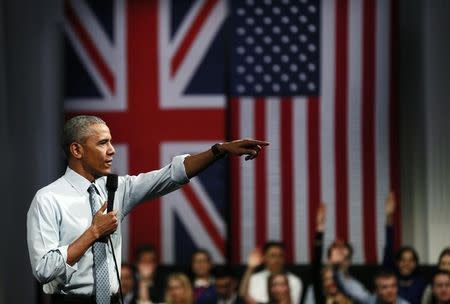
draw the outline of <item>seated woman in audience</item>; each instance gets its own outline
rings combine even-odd
[[[214,283],[214,278],[212,274],[213,265],[211,257],[208,251],[202,249],[198,249],[192,254],[191,263],[191,280],[193,285],[194,295],[194,299],[195,303],[209,303],[217,298],[216,291]]]
[[[450,272],[442,270],[438,270],[433,276],[432,281],[432,298],[431,303],[436,304],[450,304]]]
[[[276,273],[278,274],[273,274],[269,276],[268,281],[268,287],[269,303],[278,304],[292,304],[290,293],[289,282],[287,275],[284,273]]]
[[[391,192],[388,197],[385,204],[386,226],[386,242],[384,251],[383,266],[388,269],[392,270],[396,274],[398,285],[398,294],[412,304],[419,304],[426,286],[426,282],[420,274],[418,270],[419,259],[416,250],[409,246],[404,246],[396,253],[394,261],[394,255],[393,240],[394,236],[393,217],[396,205],[395,197],[393,192]]]
[[[331,266],[323,266],[322,262],[323,246],[323,235],[325,227],[326,209],[325,204],[322,203],[319,207],[316,216],[316,232],[314,246],[314,253],[312,267],[312,273],[314,293],[315,303],[322,303],[345,304],[352,303],[350,299],[345,296],[337,287],[333,279],[333,270]],[[340,246],[346,246],[343,242],[334,242],[328,250],[328,259],[334,250]],[[348,268],[350,264],[352,248],[347,244],[346,270],[348,276]]]
[[[180,273],[175,273],[170,275],[167,281],[167,285],[165,295],[165,304],[193,304],[193,293],[191,284],[188,277],[184,274]]]
[[[439,256],[438,263],[438,270],[446,271],[450,272],[450,247],[448,247],[441,251],[441,252]],[[431,304],[432,302],[432,290],[431,285],[428,285],[424,292],[422,300],[422,304]]]

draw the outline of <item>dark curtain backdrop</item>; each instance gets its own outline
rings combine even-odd
[[[59,147],[59,132],[62,121],[62,74],[61,70],[62,38],[62,1],[56,0],[33,1],[29,0],[0,0],[0,123],[1,131],[0,158],[2,162],[1,175],[1,213],[0,288],[0,303],[36,303],[37,286],[31,273],[26,242],[26,213],[35,191],[51,181],[61,174],[62,156]]]

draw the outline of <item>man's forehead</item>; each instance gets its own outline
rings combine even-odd
[[[93,124],[89,126],[89,132],[88,136],[101,137],[111,137],[110,131],[107,125],[103,124]]]

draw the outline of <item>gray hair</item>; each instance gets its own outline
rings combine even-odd
[[[79,115],[72,118],[65,123],[63,130],[62,142],[64,153],[68,159],[70,155],[70,145],[75,142],[83,143],[86,138],[89,134],[89,126],[96,124],[106,124],[101,118],[94,116],[83,115]]]

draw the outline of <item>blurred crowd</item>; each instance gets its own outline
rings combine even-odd
[[[393,216],[396,206],[395,195],[391,193],[387,198],[385,206],[386,225],[385,229],[386,237],[383,260],[373,279],[373,287],[370,292],[349,270],[352,263],[353,248],[349,243],[337,239],[327,247],[324,255],[324,233],[326,221],[325,204],[321,204],[316,215],[316,230],[312,263],[309,272],[304,276],[309,276],[312,283],[306,287],[299,276],[287,270],[285,263],[285,248],[282,242],[275,241],[266,243],[263,248],[255,248],[248,257],[244,273],[239,276],[235,269],[225,265],[214,265],[208,250],[199,249],[192,254],[190,267],[188,271],[164,272],[159,264],[156,248],[148,244],[137,248],[134,264],[123,264],[121,269],[122,285],[125,303],[160,303],[175,304],[208,303],[231,304],[248,303],[252,304],[261,303],[323,303],[327,304],[368,303],[406,303],[415,304],[450,303],[450,247],[443,249],[440,255],[431,279],[427,280],[419,271],[419,257],[414,247],[404,246],[394,252],[394,235]]]

